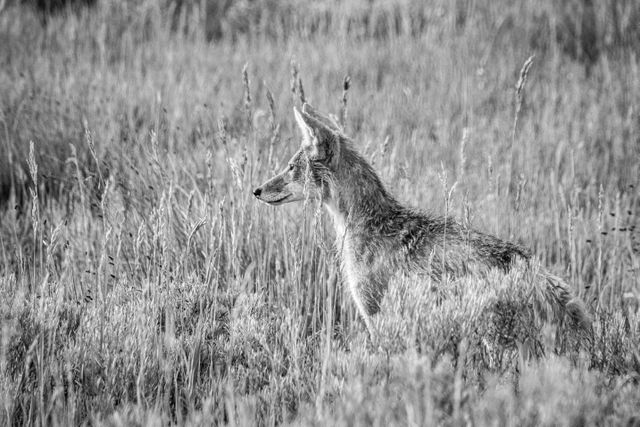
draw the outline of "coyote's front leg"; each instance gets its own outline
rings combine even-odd
[[[371,317],[380,311],[381,301],[388,284],[388,279],[387,275],[375,274],[368,274],[350,283],[350,289],[355,303],[359,313],[363,320],[367,328],[370,340],[373,344],[376,336]]]

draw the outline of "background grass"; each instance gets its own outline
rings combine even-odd
[[[282,3],[266,0],[217,2],[99,2],[95,7],[56,13],[10,2],[0,14],[0,271],[2,424],[262,424],[567,425],[640,423],[640,321],[638,216],[640,175],[638,36],[636,3],[440,1]],[[546,325],[533,309],[532,277],[520,267],[513,274],[440,285],[399,280],[392,286],[376,321],[382,337],[381,349],[367,349],[364,329],[343,289],[331,244],[333,235],[321,209],[312,203],[272,208],[256,203],[250,191],[284,165],[299,143],[290,108],[298,101],[300,76],[307,99],[322,110],[337,113],[345,74],[351,76],[346,129],[389,187],[405,204],[451,215],[482,230],[528,245],[548,268],[568,279],[594,316],[594,341],[581,344],[556,325]],[[515,127],[515,87],[523,62],[535,53]]]

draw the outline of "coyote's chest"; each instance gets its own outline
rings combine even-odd
[[[375,282],[386,281],[394,268],[394,254],[389,251],[384,251],[377,239],[373,236],[354,230],[348,226],[348,221],[345,215],[339,212],[334,206],[327,204],[327,209],[332,217],[336,234],[336,251],[339,258],[345,281],[353,291],[365,282]]]
[[[350,287],[353,288],[357,286],[357,283],[361,281],[364,274],[363,267],[359,261],[353,240],[353,236],[347,231],[347,218],[332,204],[325,204],[327,210],[332,218],[335,231],[336,245],[336,249],[344,276],[344,278]]]

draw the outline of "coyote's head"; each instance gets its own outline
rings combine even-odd
[[[331,119],[315,111],[310,105],[305,103],[301,112],[294,106],[294,116],[302,134],[301,148],[294,154],[283,171],[254,190],[253,194],[260,200],[271,205],[275,205],[302,200],[306,197],[319,198],[325,202],[330,196],[330,184],[332,173],[339,159],[343,135],[339,126]]]

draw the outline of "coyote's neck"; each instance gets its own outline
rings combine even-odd
[[[344,146],[340,153],[340,166],[333,174],[331,185],[331,200],[325,204],[333,218],[338,240],[348,232],[362,232],[373,237],[377,234],[384,231],[385,224],[392,220],[402,208],[399,204],[386,190],[372,167],[358,154],[348,146]]]

